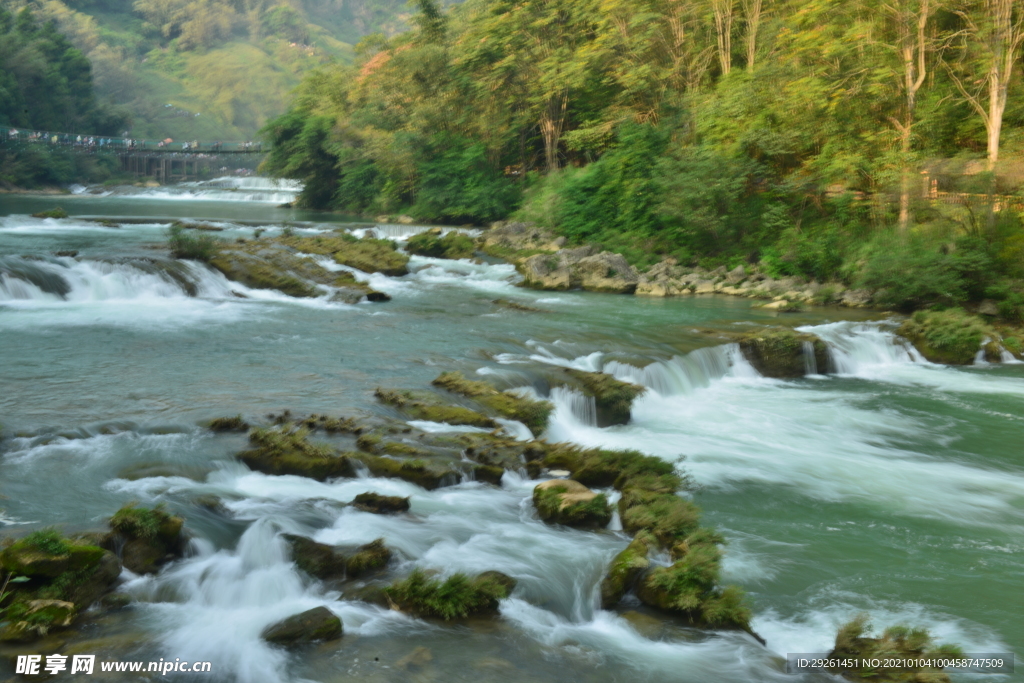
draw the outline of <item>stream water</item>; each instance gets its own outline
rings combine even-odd
[[[200,680],[269,683],[288,681],[812,681],[833,679],[783,673],[786,652],[828,652],[839,624],[864,611],[877,627],[910,622],[969,652],[1024,651],[1024,365],[949,368],[920,361],[876,316],[840,309],[781,315],[753,307],[750,300],[720,296],[658,300],[576,292],[556,293],[519,290],[512,266],[413,257],[408,277],[368,276],[373,287],[393,296],[389,303],[348,305],[247,289],[196,263],[179,264],[176,279],[166,275],[165,219],[110,228],[74,215],[216,218],[227,240],[254,231],[231,221],[325,220],[253,201],[236,187],[56,197],[0,196],[0,535],[56,525],[69,531],[98,528],[124,502],[163,503],[187,518],[194,554],[150,578],[126,576],[133,609],[92,616],[72,639],[78,649],[114,658],[210,660],[214,671]],[[610,558],[628,543],[625,535],[559,529],[538,522],[528,498],[535,483],[509,471],[500,489],[471,481],[429,492],[402,481],[371,478],[323,482],[253,473],[232,458],[246,444],[244,435],[213,435],[197,425],[211,417],[275,412],[398,415],[372,399],[376,386],[423,388],[443,370],[483,375],[503,388],[538,385],[537,378],[559,365],[602,371],[649,386],[626,427],[597,428],[585,404],[559,391],[547,439],[644,451],[682,464],[701,487],[694,495],[708,523],[727,536],[725,579],[746,588],[765,647],[745,635],[691,630],[627,601],[614,613],[596,608],[595,589]],[[443,627],[359,602],[301,578],[280,534],[301,533],[326,543],[355,545],[383,536],[400,557],[399,574],[415,566],[448,572],[499,569],[520,581],[498,618]],[[766,323],[804,326],[829,342],[834,373],[789,381],[761,378],[736,352],[707,333]],[[259,640],[264,626],[320,604],[343,618],[343,640],[290,655]],[[341,506],[365,490],[412,497],[410,515],[377,516]],[[26,215],[59,204],[73,214],[70,220],[33,219]],[[496,298],[513,299],[543,310],[533,313],[497,307]],[[226,515],[197,505],[198,496],[221,497]]]

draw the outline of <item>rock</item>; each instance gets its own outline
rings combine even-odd
[[[646,536],[635,539],[621,552],[612,560],[607,573],[601,584],[601,603],[602,609],[611,609],[617,605],[625,594],[649,566],[648,554],[650,550]]]
[[[573,284],[571,274],[567,263],[557,255],[543,254],[537,254],[526,259],[520,264],[519,269],[524,278],[524,285],[540,289],[556,291],[572,289]]]
[[[476,248],[474,240],[469,236],[454,230],[442,236],[442,231],[437,227],[414,236],[409,239],[406,244],[406,250],[410,253],[431,257],[450,259],[463,259],[470,258],[474,255]]]
[[[639,276],[635,268],[629,264],[622,255],[610,252],[602,253],[580,259],[575,265],[574,278],[578,279],[583,290],[591,291],[630,294],[634,292],[639,281]]]
[[[375,395],[380,402],[396,407],[415,419],[436,422],[442,422],[452,425],[474,426],[494,430],[500,426],[494,419],[476,411],[460,406],[447,405],[441,402],[438,396],[425,393],[377,388]]]
[[[385,568],[392,556],[392,551],[385,546],[383,537],[368,544],[359,547],[353,555],[348,558],[346,568],[349,577],[357,577]]]
[[[249,426],[239,414],[233,417],[226,417],[216,418],[210,421],[207,428],[215,432],[248,432]]]
[[[458,471],[447,468],[441,468],[419,459],[400,459],[388,457],[358,454],[355,458],[367,467],[374,476],[401,479],[408,481],[428,490],[432,490],[445,486],[455,485],[460,481],[461,475]]]
[[[149,509],[128,505],[117,511],[109,522],[113,533],[104,545],[110,550],[119,550],[124,567],[138,574],[156,573],[166,563],[182,557],[187,543],[183,530],[184,520],[180,517],[170,515],[160,508]]]
[[[840,299],[840,303],[845,306],[852,307],[863,307],[869,305],[872,300],[872,292],[864,289],[850,289],[843,292]]]
[[[706,294],[715,292],[715,283],[711,280],[698,280],[693,285],[695,294]]]
[[[48,210],[32,214],[32,217],[37,218],[64,219],[68,218],[69,214],[61,206],[53,209]]]
[[[279,291],[290,296],[301,298],[317,297],[321,293],[313,286],[280,265],[261,257],[245,252],[236,244],[232,248],[222,248],[209,260],[209,264],[229,279],[240,283],[252,289],[270,289]]]
[[[787,328],[767,328],[746,335],[739,340],[740,349],[746,359],[762,376],[778,378],[803,377],[811,368],[817,373],[825,373],[828,368],[829,358],[826,344],[816,336],[797,332]]]
[[[410,497],[388,496],[370,492],[358,494],[352,502],[352,506],[362,511],[380,514],[407,512],[410,507]]]
[[[945,311],[918,311],[898,328],[896,334],[911,342],[924,357],[931,362],[955,365],[965,365],[973,363],[975,356],[986,340],[997,342],[1001,341],[1000,335],[983,319],[969,314],[959,309],[952,309]],[[998,348],[993,348],[995,359],[999,359]]]
[[[506,418],[522,422],[535,434],[539,434],[546,428],[549,416],[553,410],[553,405],[546,401],[538,401],[523,397],[511,392],[499,391],[485,382],[467,380],[461,373],[455,372],[442,373],[431,384],[453,393],[468,397],[494,411]]]
[[[261,637],[268,642],[280,645],[290,645],[323,641],[338,640],[342,635],[343,631],[342,620],[325,607],[321,606],[293,616],[268,627],[262,632]]]
[[[344,578],[346,570],[346,558],[332,546],[320,543],[302,536],[287,534],[282,537],[291,545],[293,560],[299,569],[316,578],[324,580]]]
[[[532,251],[556,251],[565,243],[565,239],[561,237],[557,238],[550,232],[539,228],[533,223],[514,221],[494,223],[482,238],[482,249],[489,254],[502,257],[511,257],[510,260],[517,261],[515,252]]]
[[[635,290],[634,294],[640,296],[663,297],[670,296],[668,287],[666,283],[649,281],[641,278]]]
[[[486,572],[472,579],[463,574],[454,574],[442,581],[425,572],[417,569],[408,578],[397,582],[384,590],[389,603],[405,612],[423,617],[431,617],[446,620],[459,619],[474,615],[496,613],[500,600],[507,598],[515,584],[514,579],[498,572]]]
[[[538,484],[533,491],[533,502],[542,521],[581,528],[605,528],[611,520],[611,510],[605,495],[596,493],[577,481],[569,479],[555,479]]]
[[[588,372],[572,369],[565,369],[565,373],[574,379],[582,388],[585,394],[595,399],[597,423],[599,427],[628,424],[630,422],[632,402],[646,392],[645,387],[621,381],[605,373]]]
[[[727,273],[726,278],[727,282],[734,284],[738,283],[746,279],[747,275],[745,267],[741,265]]]
[[[307,439],[308,428],[296,430],[266,428],[268,429],[253,429],[248,438],[255,448],[238,454],[236,457],[253,470],[273,475],[290,475],[303,476],[322,481],[333,478],[354,476],[355,472],[349,455],[338,455],[327,445],[310,443]]]
[[[977,311],[979,315],[990,316],[999,316],[999,310],[995,301],[988,299],[984,299],[979,305]]]
[[[49,632],[70,626],[76,614],[76,605],[70,602],[50,599],[32,600],[9,607],[12,614],[6,615],[10,622],[0,630],[0,642],[31,642],[46,636]]]

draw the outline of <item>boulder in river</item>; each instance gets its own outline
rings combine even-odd
[[[407,274],[409,257],[398,251],[394,241],[369,238],[360,239],[343,230],[329,234],[324,234],[308,237],[301,237],[294,235],[285,235],[278,238],[279,242],[301,252],[329,256],[337,263],[369,273],[379,272],[391,276],[401,276]]]
[[[343,627],[341,619],[325,607],[321,606],[292,616],[268,627],[261,632],[261,637],[268,642],[287,646],[316,642],[337,640],[343,635]]]
[[[617,605],[628,590],[635,584],[637,580],[650,566],[648,555],[654,539],[646,535],[639,535],[622,551],[612,560],[607,573],[601,584],[601,603],[602,609],[611,609]]]
[[[911,342],[922,355],[931,362],[954,365],[971,365],[986,339],[994,348],[985,350],[986,360],[998,362],[1000,358],[999,342],[1002,338],[989,323],[980,317],[971,315],[959,308],[943,311],[917,311],[897,329],[897,334]]]
[[[819,338],[813,335],[798,332],[788,328],[766,328],[746,335],[739,339],[740,349],[747,361],[763,376],[777,378],[804,377],[812,367],[817,373],[827,372],[829,360],[827,345]]]
[[[431,257],[449,259],[463,259],[470,258],[474,255],[476,248],[475,241],[466,234],[453,230],[443,235],[440,228],[434,228],[413,236],[406,242],[406,249],[409,253]]]
[[[506,391],[500,391],[485,382],[467,380],[460,372],[448,372],[442,374],[433,381],[433,385],[453,393],[467,397],[506,418],[519,421],[526,425],[534,434],[538,434],[546,428],[548,419],[553,409],[553,405],[546,401],[538,401]]]
[[[461,477],[460,473],[454,469],[440,467],[421,459],[402,459],[364,454],[358,454],[357,459],[368,468],[374,476],[403,479],[429,490],[458,483]]]
[[[407,512],[410,507],[409,497],[391,496],[384,495],[371,492],[366,492],[357,495],[351,503],[352,506],[362,511],[380,514]]]
[[[109,521],[113,534],[105,541],[104,546],[112,550],[119,550],[124,566],[138,574],[156,573],[160,567],[170,561],[182,557],[188,541],[183,531],[184,520],[180,517],[168,514],[161,506],[151,509],[129,504],[118,510]]]
[[[886,629],[880,637],[870,637],[868,633],[870,626],[866,615],[860,615],[840,628],[836,637],[834,650],[826,656],[829,660],[855,663],[859,666],[829,668],[830,673],[838,674],[851,681],[870,681],[874,683],[902,683],[907,682],[950,683],[950,677],[939,668],[924,666],[902,668],[873,666],[869,663],[892,659],[926,663],[930,660],[961,657],[961,649],[951,645],[935,646],[932,636],[924,629],[917,629],[904,626],[894,626]]]
[[[348,576],[354,578],[385,568],[392,557],[392,551],[384,545],[384,538],[379,538],[372,542],[359,547],[347,560],[346,569]]]
[[[335,547],[317,542],[302,536],[287,534],[282,537],[291,545],[292,558],[299,569],[314,577],[325,580],[344,578],[346,569],[346,558]]]
[[[646,392],[645,387],[619,380],[609,374],[571,369],[565,369],[565,373],[579,385],[585,394],[594,398],[595,402],[597,422],[599,427],[627,424],[630,421],[632,402]]]
[[[515,579],[499,572],[486,572],[472,579],[461,573],[454,574],[443,580],[417,569],[408,577],[389,586],[384,592],[388,600],[402,611],[418,616],[451,620],[476,615],[496,612],[500,600],[508,598],[516,584]]]
[[[543,521],[581,528],[605,528],[611,520],[612,513],[605,495],[596,493],[577,481],[569,479],[553,479],[539,484],[534,488],[533,501],[540,517]]]
[[[444,404],[438,396],[423,392],[416,392],[378,388],[375,393],[378,400],[384,404],[396,407],[415,419],[436,422],[442,422],[453,425],[475,426],[493,430],[499,426],[492,418],[465,407]]]
[[[287,426],[281,429],[265,428],[252,429],[249,439],[254,448],[238,454],[238,459],[254,470],[273,475],[290,475],[303,476],[322,481],[332,478],[354,476],[354,471],[349,456],[336,454],[328,445],[308,442],[308,428],[295,429]]]
[[[554,254],[538,254],[523,260],[519,267],[527,286],[548,290],[564,290],[578,288],[594,291],[631,294],[636,290],[640,280],[639,272],[620,254],[609,252],[594,253],[593,247],[583,246],[566,249],[561,249]]]

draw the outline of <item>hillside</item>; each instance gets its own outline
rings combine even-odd
[[[58,30],[91,61],[98,99],[118,106],[130,121],[133,137],[214,140],[249,140],[266,121],[285,110],[291,92],[310,69],[335,62],[352,62],[355,43],[363,36],[377,32],[393,35],[405,29],[409,11],[403,0],[298,0],[276,4],[271,0],[34,0],[2,3],[12,14],[27,6],[41,23],[54,21]]]

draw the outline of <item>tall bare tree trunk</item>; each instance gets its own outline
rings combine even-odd
[[[761,19],[763,0],[743,0],[744,14],[746,26],[745,43],[746,41],[746,66],[748,72],[752,72],[755,65],[758,32]]]
[[[731,70],[731,56],[732,48],[731,44],[732,28],[734,17],[734,0],[712,0],[712,7],[716,29],[719,59],[722,75],[727,76]]]
[[[541,132],[544,140],[547,169],[549,173],[559,169],[558,147],[563,129],[568,102],[568,93],[563,92],[550,98],[545,109],[542,113],[540,124]]]

